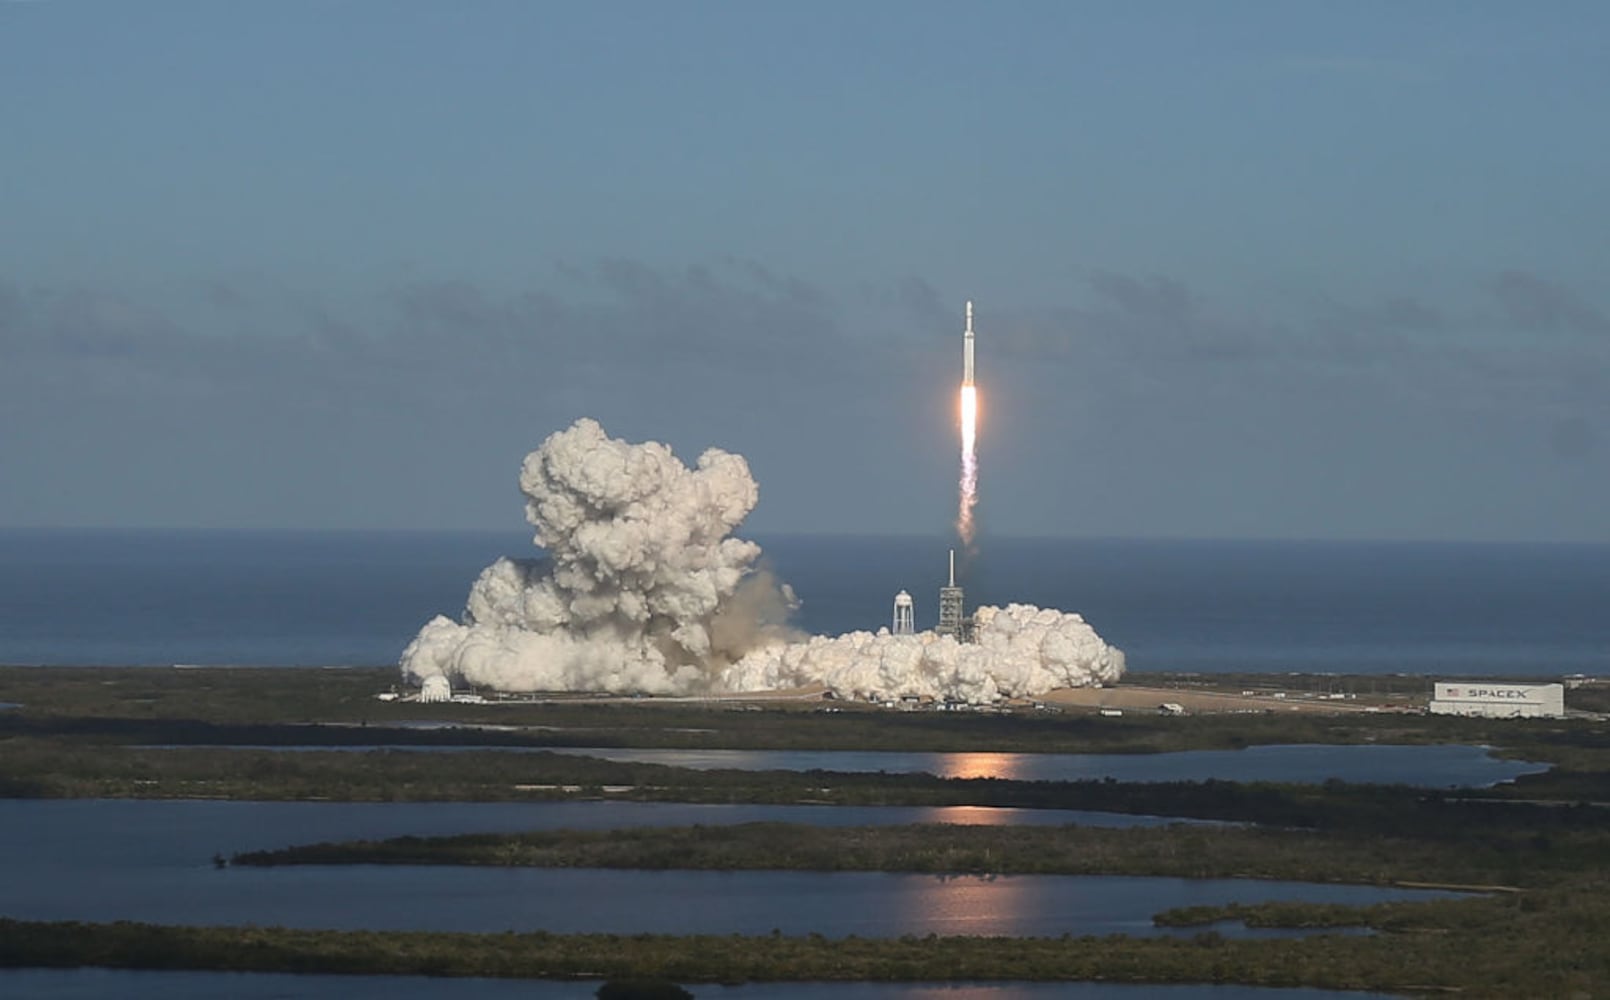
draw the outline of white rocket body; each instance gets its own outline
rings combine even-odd
[[[966,322],[964,334],[964,367],[963,386],[974,386],[974,347],[975,341],[973,327],[973,303],[969,300],[966,304]]]

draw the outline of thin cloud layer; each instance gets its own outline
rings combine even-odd
[[[1603,312],[1563,285],[1525,271],[1508,270],[1493,278],[1487,285],[1497,302],[1506,321],[1522,331],[1565,332],[1598,338],[1610,334],[1610,321]]]
[[[675,269],[621,259],[559,266],[521,289],[420,275],[359,300],[231,277],[145,290],[40,287],[0,279],[0,388],[13,434],[0,437],[0,459],[32,485],[0,500],[0,521],[36,522],[78,508],[90,520],[94,485],[44,456],[87,455],[147,492],[147,518],[172,492],[137,480],[139,467],[176,467],[185,453],[222,453],[218,479],[189,491],[199,508],[162,519],[206,522],[234,511],[276,511],[262,482],[292,483],[308,449],[353,480],[352,502],[381,503],[390,464],[434,442],[465,441],[449,461],[495,471],[530,430],[590,411],[633,434],[687,442],[721,437],[757,457],[778,489],[764,514],[798,530],[943,529],[955,446],[951,399],[960,306],[920,275],[838,290],[743,259]],[[1459,434],[1485,439],[1465,470],[1443,476],[1447,483],[1535,455],[1587,462],[1610,429],[1610,346],[1600,305],[1560,282],[1513,270],[1467,289],[1462,300],[1410,288],[1356,301],[1338,297],[1236,301],[1175,276],[1100,272],[1049,305],[979,299],[985,481],[994,530],[1142,530],[1129,517],[1190,519],[1160,471],[1130,470],[1130,489],[1156,493],[1152,509],[1105,490],[1064,518],[1038,497],[1091,491],[1075,464],[1198,461],[1254,481],[1275,449],[1292,475],[1302,476],[1302,440],[1351,449],[1355,477],[1407,448],[1419,429],[1440,453],[1460,454]],[[391,514],[389,524],[435,524],[459,502],[443,480],[426,506]],[[1406,432],[1371,444],[1377,418]],[[858,490],[824,485],[870,471]]]

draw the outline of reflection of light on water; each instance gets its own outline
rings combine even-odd
[[[936,762],[934,773],[941,778],[996,778],[1014,780],[1023,777],[1021,755],[1014,753],[952,753],[943,755]]]
[[[946,806],[923,809],[912,822],[922,823],[986,826],[1022,825],[1023,820],[1022,811],[1017,809],[979,806]],[[1058,821],[1073,822],[1059,816]]]
[[[1111,779],[1121,781],[1272,781],[1314,783],[1334,777],[1347,781],[1411,784],[1428,787],[1488,785],[1526,773],[1547,770],[1548,765],[1496,760],[1481,748],[1464,745],[1416,746],[1389,745],[1343,746],[1295,744],[1258,746],[1241,750],[1193,751],[1152,754],[1108,755],[1040,753],[937,753],[874,751],[695,750],[593,747],[521,748],[626,762],[660,763],[678,767],[870,773],[926,772],[939,777],[960,779],[993,778],[1026,781],[1070,781]],[[467,748],[417,747],[421,752]]]
[[[1034,927],[1032,920],[1041,914],[1042,903],[1034,898],[1036,886],[1029,879],[985,873],[942,873],[928,877],[925,883],[907,883],[908,892],[896,896],[901,918],[907,925],[943,935],[975,935],[1002,936],[1030,932]]]

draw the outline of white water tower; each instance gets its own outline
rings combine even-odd
[[[915,635],[914,618],[914,600],[908,592],[902,590],[895,596],[894,603],[892,631],[894,635]]]

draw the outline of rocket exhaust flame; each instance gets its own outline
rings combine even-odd
[[[975,532],[974,509],[977,503],[977,477],[976,434],[977,398],[975,386],[968,384],[960,388],[961,462],[961,476],[959,488],[959,510],[956,529],[965,550],[974,546]]]
[[[961,477],[959,487],[959,508],[957,520],[957,532],[965,551],[972,552],[976,530],[974,512],[977,502],[977,470],[976,439],[977,397],[974,382],[974,357],[973,304],[970,300],[966,304],[964,339],[963,379],[960,391],[959,414],[961,437]]]

